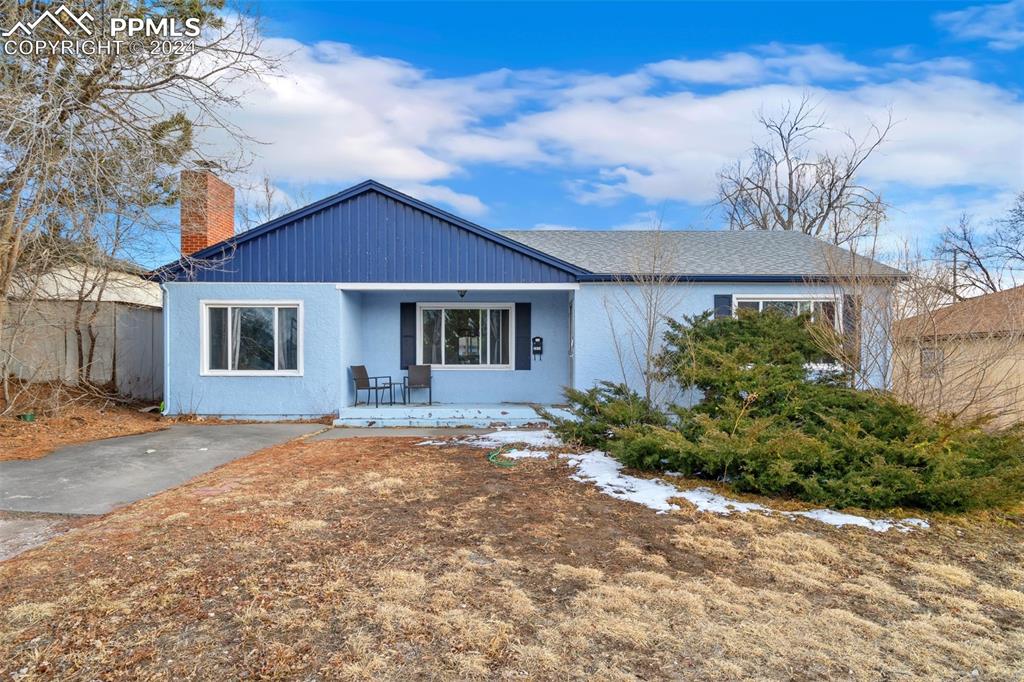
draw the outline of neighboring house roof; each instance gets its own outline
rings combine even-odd
[[[14,291],[16,297],[44,301],[101,301],[153,307],[162,307],[162,295],[158,283],[150,281],[133,272],[110,270],[107,274],[105,283],[100,282],[103,273],[94,266],[88,269],[80,265],[71,265],[52,269],[38,276],[31,282],[20,280],[15,284]]]
[[[864,258],[800,232],[784,231],[660,231],[502,230],[502,234],[596,274],[607,275],[630,275],[639,272],[706,279],[777,279],[826,278],[853,273],[877,277],[902,277],[905,273],[870,259]]]
[[[36,238],[28,242],[12,281],[12,294],[14,298],[45,301],[104,301],[156,307],[162,306],[162,296],[158,285],[144,277],[146,270],[135,263],[110,256],[94,245],[60,238]]]
[[[1013,288],[964,300],[929,313],[922,314],[898,321],[893,325],[896,338],[908,339],[919,338],[939,338],[955,336],[983,336],[1024,332],[1024,285]]]
[[[56,237],[44,234],[28,239],[21,252],[21,257],[28,268],[39,267],[55,268],[61,265],[79,265],[119,272],[140,275],[146,274],[147,270],[141,266],[129,260],[112,256],[96,243],[92,241],[78,241],[63,237]]]

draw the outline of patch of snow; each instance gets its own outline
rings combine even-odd
[[[550,453],[546,451],[521,449],[513,449],[506,451],[501,451],[499,455],[503,458],[513,460],[531,458],[545,458],[549,457]]]
[[[562,445],[561,441],[549,430],[516,430],[498,431],[468,438],[463,442],[472,446],[486,448],[492,448],[514,444],[522,444],[529,448],[558,447]]]
[[[675,498],[682,498],[694,505],[698,511],[723,515],[754,512],[779,515],[789,518],[804,517],[836,527],[855,526],[878,532],[893,530],[908,532],[916,528],[929,528],[928,522],[922,519],[910,518],[900,520],[888,519],[876,519],[824,509],[792,512],[775,510],[762,504],[731,499],[704,487],[683,490],[661,479],[649,479],[633,477],[622,473],[623,465],[602,451],[596,450],[581,454],[561,454],[576,471],[571,479],[582,482],[593,483],[603,492],[615,498],[642,504],[660,513],[680,509],[669,501]]]
[[[838,512],[828,509],[819,509],[803,512],[788,512],[785,516],[810,518],[835,527],[841,527],[849,525],[867,528],[876,532],[885,532],[894,526],[890,520],[874,520],[859,516]]]
[[[427,446],[444,445],[448,445],[450,442],[443,440],[427,440],[415,444],[418,446]]]
[[[831,377],[838,376],[844,373],[845,369],[841,364],[835,363],[804,363],[804,369],[808,379],[814,380]]]
[[[902,532],[908,532],[914,528],[928,528],[929,524],[924,519],[910,518],[901,520],[885,519],[871,519],[864,517],[835,511],[828,509],[818,509],[802,512],[781,512],[788,517],[803,517],[813,519],[823,523],[837,527],[843,527],[848,525],[866,528],[875,532],[885,532],[892,529]]]
[[[677,496],[687,500],[696,507],[699,511],[726,515],[736,512],[744,513],[754,511],[766,512],[770,510],[759,504],[732,500],[714,492],[710,488],[700,487],[691,490],[679,491]]]
[[[670,503],[670,499],[679,496],[679,489],[659,479],[645,479],[626,475],[621,472],[623,465],[602,451],[595,450],[587,453],[568,455],[562,455],[577,472],[571,477],[576,481],[593,483],[603,492],[617,499],[629,501],[644,505],[660,513],[680,509],[677,505]]]

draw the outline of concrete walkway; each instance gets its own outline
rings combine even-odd
[[[56,513],[61,514],[103,514],[117,507],[152,495],[185,482],[220,465],[267,447],[322,430],[324,426],[316,424],[239,424],[235,425],[174,425],[163,431],[111,439],[65,447],[37,460],[0,462],[0,510]]]

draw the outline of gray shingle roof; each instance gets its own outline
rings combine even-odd
[[[659,274],[723,277],[731,275],[766,276],[825,277],[852,272],[880,276],[902,276],[902,272],[873,260],[853,255],[849,252],[803,233],[779,231],[628,231],[618,230],[596,231],[570,230],[501,230],[502,235],[594,273],[609,274],[629,274],[655,271]]]

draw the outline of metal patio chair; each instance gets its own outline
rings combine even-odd
[[[350,369],[356,392],[355,406],[359,404],[359,391],[363,390],[367,391],[366,403],[368,407],[371,391],[374,396],[375,407],[379,407],[381,400],[381,392],[388,391],[388,404],[394,404],[394,389],[397,385],[403,388],[404,393],[404,386],[393,381],[390,375],[368,376],[366,366],[351,366]]]
[[[402,396],[403,394],[403,403],[409,402],[412,390],[419,389],[426,389],[428,392],[428,405],[432,405],[432,386],[431,365],[409,365],[408,370],[408,376],[403,377]]]

